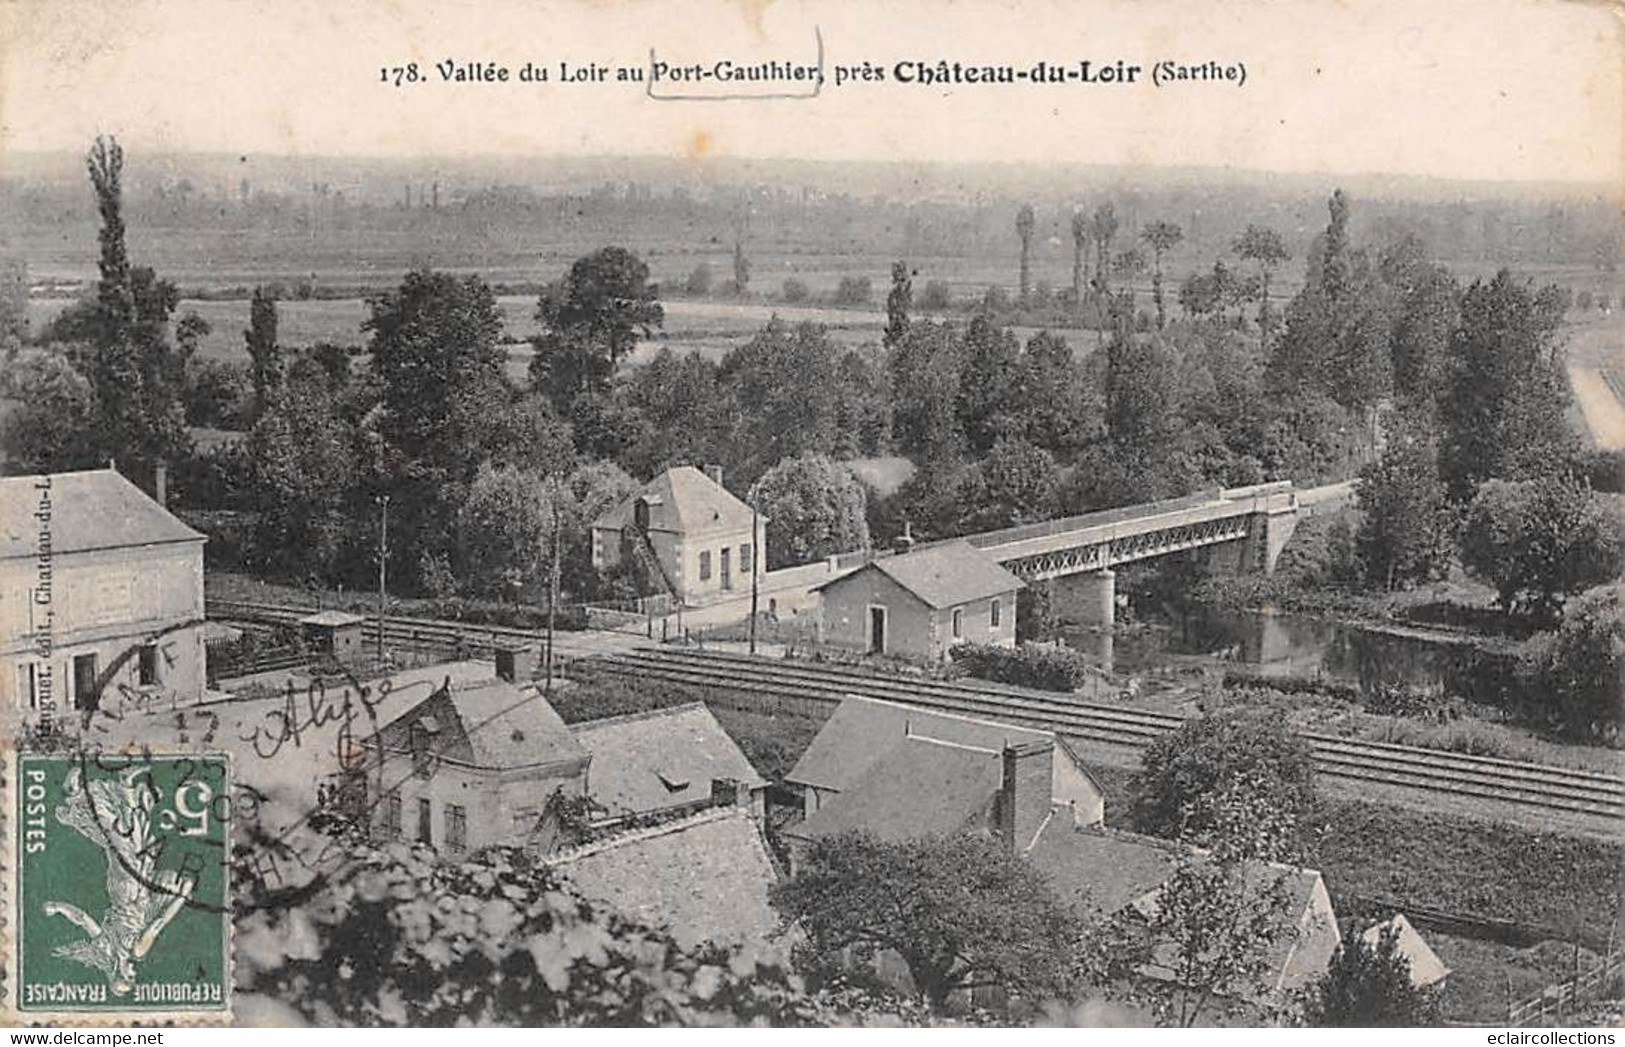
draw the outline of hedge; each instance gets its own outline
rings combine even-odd
[[[1090,661],[1082,654],[1059,644],[1026,643],[1013,648],[992,645],[962,644],[951,648],[951,657],[972,676],[986,680],[1055,691],[1072,691],[1083,685],[1089,678],[1092,668]]]

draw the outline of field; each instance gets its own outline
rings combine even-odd
[[[1625,308],[1607,314],[1591,313],[1582,321],[1569,326],[1568,363],[1571,382],[1578,408],[1595,444],[1606,450],[1625,449]]]

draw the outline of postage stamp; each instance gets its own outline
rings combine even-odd
[[[149,1020],[184,1016],[225,1018],[230,1012],[230,760],[225,754],[88,755],[83,752],[17,753],[13,761],[12,917],[8,1006],[19,1020]]]

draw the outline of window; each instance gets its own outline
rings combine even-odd
[[[963,610],[960,608],[955,608],[952,612],[952,636],[959,639],[963,633]]]
[[[395,840],[400,838],[402,827],[402,799],[398,790],[389,793],[386,799],[385,816],[385,834],[387,839]]]
[[[990,608],[990,626],[997,629],[1001,623],[1001,606],[999,600],[996,598],[991,601]]]
[[[740,570],[742,574],[751,574],[753,570],[752,545],[748,544],[742,544],[739,548],[739,560]]]
[[[445,836],[447,850],[453,853],[459,853],[467,849],[467,827],[466,810],[463,806],[447,804],[445,808]]]
[[[426,844],[432,844],[431,806],[428,798],[417,798],[417,841]]]
[[[18,665],[17,669],[18,689],[18,697],[21,707],[33,710],[38,708],[39,698],[39,689],[36,674],[36,663],[29,662]]]
[[[138,675],[138,685],[143,686],[155,686],[158,682],[158,648],[156,644],[146,644],[139,650]]]
[[[732,547],[725,547],[720,550],[720,561],[721,583],[723,589],[730,589],[732,585],[731,558]]]
[[[81,709],[94,709],[97,705],[97,659],[94,653],[76,655],[72,660],[74,693],[74,707]]]
[[[704,581],[709,580],[711,576],[711,554],[708,549],[707,551],[702,551],[699,555],[699,580]]]

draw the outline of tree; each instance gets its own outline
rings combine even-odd
[[[1166,314],[1163,291],[1163,263],[1165,256],[1183,240],[1183,231],[1178,224],[1162,220],[1150,222],[1141,233],[1142,240],[1150,247],[1153,257],[1153,299],[1156,312],[1156,323],[1159,330],[1166,326]]]
[[[258,566],[293,577],[334,577],[352,533],[351,499],[358,483],[356,431],[340,415],[332,392],[323,383],[302,375],[288,385],[287,395],[273,400],[268,411],[259,418],[247,437],[247,449],[252,468],[251,502],[257,513],[253,537],[253,558]]]
[[[536,352],[529,367],[533,386],[546,392],[561,412],[580,394],[607,395],[618,362],[634,349],[639,335],[646,338],[663,323],[664,311],[657,298],[658,289],[649,282],[649,268],[638,256],[622,247],[607,247],[574,262],[561,287],[546,289],[539,297],[536,317],[544,331],[532,341]]]
[[[235,922],[238,1007],[267,1025],[447,1027],[466,1021],[505,1026],[811,1025],[837,1021],[802,991],[785,958],[770,949],[753,956],[721,948],[683,948],[662,930],[646,927],[581,897],[546,866],[512,848],[491,849],[466,862],[444,862],[425,846],[380,848],[359,841],[343,840],[347,860],[340,872],[312,884],[302,905],[276,904],[250,875],[233,876],[234,885],[246,882]]]
[[[1620,686],[1622,657],[1625,652],[1625,627],[1619,615],[1619,587],[1607,582],[1568,602],[1557,631],[1536,636],[1521,655],[1521,670],[1531,693],[1547,697],[1552,705],[1544,712],[1570,737],[1611,744],[1619,738],[1625,718]]]
[[[815,970],[835,971],[847,964],[871,965],[880,953],[895,953],[908,968],[915,989],[934,1011],[941,1012],[954,993],[986,986],[1036,1001],[1066,994],[1080,923],[1058,900],[1037,870],[993,839],[965,834],[890,843],[854,832],[814,840],[796,877],[772,889],[772,899],[788,921],[794,921],[807,936],[801,951]]]
[[[276,299],[273,293],[261,285],[254,289],[250,304],[250,326],[245,332],[245,340],[250,360],[250,376],[254,392],[254,412],[256,417],[264,412],[279,391],[284,377],[284,363],[277,339],[278,320]]]
[[[93,389],[96,421],[92,440],[100,458],[119,456],[146,462],[177,459],[188,448],[181,395],[184,384],[184,360],[175,355],[167,339],[169,319],[179,300],[178,290],[147,267],[132,267],[127,253],[122,208],[123,152],[116,139],[97,137],[86,159],[100,217],[97,302],[87,318],[87,335],[93,349],[86,375]]]
[[[714,270],[709,262],[703,261],[696,264],[691,271],[685,283],[685,290],[689,295],[698,296],[708,295],[714,286]]]
[[[553,531],[556,526],[562,527],[562,505],[554,496],[556,489],[541,474],[509,467],[495,467],[483,464],[470,485],[466,499],[459,508],[456,527],[457,577],[465,592],[483,596],[514,599],[530,595],[544,601],[552,570]]]
[[[1291,255],[1279,233],[1270,228],[1250,223],[1245,231],[1234,240],[1232,250],[1243,260],[1258,264],[1259,294],[1259,323],[1261,343],[1268,349],[1270,328],[1272,324],[1269,300],[1270,281],[1274,270],[1290,259]]]
[[[1464,567],[1496,589],[1499,604],[1509,614],[1523,615],[1538,623],[1554,620],[1566,596],[1618,577],[1622,561],[1617,517],[1584,481],[1562,475],[1522,481],[1491,480],[1482,485],[1467,510],[1459,547]]]
[[[462,278],[430,270],[409,272],[399,288],[372,299],[363,330],[369,333],[372,368],[380,384],[381,482],[394,497],[401,541],[393,546],[405,564],[420,565],[424,553],[445,555],[450,547],[452,523],[461,488],[472,479],[478,466],[495,452],[505,433],[490,421],[506,414],[512,396],[503,371],[507,351],[498,341],[502,319],[490,287],[476,276]]]
[[[838,350],[822,326],[805,322],[792,328],[776,317],[749,342],[730,351],[718,367],[718,382],[727,389],[735,422],[729,443],[738,449],[730,466],[746,484],[777,463],[805,452],[829,455],[837,447],[838,389],[830,380],[837,368]]]
[[[1071,216],[1070,227],[1073,245],[1072,292],[1074,307],[1081,307],[1084,300],[1084,282],[1085,260],[1092,228],[1088,216],[1080,209],[1073,212]]]
[[[962,344],[950,324],[923,320],[912,323],[900,344],[892,351],[888,359],[893,401],[893,433],[900,450],[921,465],[955,459],[963,451],[964,437],[957,408],[960,386]]]
[[[1105,384],[1106,428],[1111,443],[1118,449],[1152,452],[1165,445],[1175,426],[1175,373],[1160,342],[1153,338],[1140,338],[1126,331],[1118,331],[1108,345]]]
[[[1018,428],[1022,397],[1020,347],[1011,330],[997,326],[986,313],[975,316],[964,331],[957,410],[961,427],[972,452],[986,452],[999,437]]]
[[[906,262],[898,261],[893,264],[891,274],[891,289],[888,294],[886,306],[887,320],[882,343],[888,350],[894,349],[906,334],[909,323],[909,314],[912,302],[912,284]]]
[[[832,555],[869,548],[865,490],[848,468],[823,455],[808,453],[784,460],[765,473],[753,489],[755,503],[766,524],[767,567],[771,570],[786,566],[813,562]]]
[[[1107,267],[1112,242],[1118,230],[1118,222],[1113,205],[1108,202],[1097,206],[1090,219],[1090,237],[1094,243],[1096,252],[1096,263],[1093,289],[1097,300],[1098,341],[1104,341],[1105,335],[1109,290]]]
[[[1153,897],[1147,928],[1152,944],[1152,962],[1170,973],[1167,994],[1158,1005],[1159,1022],[1190,1028],[1217,998],[1236,1002],[1259,1001],[1261,985],[1273,984],[1272,967],[1277,961],[1277,946],[1298,930],[1283,917],[1291,909],[1286,885],[1290,873],[1260,864],[1191,857],[1182,861]]]
[[[1441,1021],[1437,993],[1413,984],[1410,961],[1399,949],[1399,927],[1394,922],[1383,926],[1375,943],[1368,942],[1356,924],[1349,925],[1324,975],[1304,991],[1304,1024],[1315,1027],[1396,1027],[1411,1028],[1438,1025]]]
[[[1019,299],[1022,305],[1028,304],[1030,293],[1030,270],[1031,244],[1035,221],[1034,211],[1030,204],[1024,204],[1018,211],[1015,223],[1017,235],[1021,242],[1019,278]]]
[[[1452,550],[1454,514],[1439,470],[1437,442],[1431,433],[1430,419],[1399,418],[1381,458],[1362,470],[1357,496],[1361,517],[1355,543],[1366,583],[1391,590],[1431,579],[1445,571]]]
[[[0,398],[13,402],[0,423],[0,446],[12,467],[19,471],[43,473],[80,469],[104,463],[97,461],[98,448],[94,442],[94,392],[90,383],[60,347],[22,349],[0,372]]]
[[[751,269],[750,262],[744,251],[742,241],[736,239],[733,256],[734,290],[736,294],[742,297],[747,294],[751,277]]]
[[[1460,322],[1450,341],[1446,394],[1440,404],[1445,439],[1441,465],[1454,499],[1464,502],[1473,497],[1478,486],[1493,476],[1511,481],[1552,474],[1570,457],[1575,441],[1565,416],[1569,400],[1562,359],[1556,343],[1562,319],[1561,295],[1554,286],[1537,292],[1502,269],[1490,282],[1475,281],[1461,297]]]
[[[1312,760],[1307,744],[1289,732],[1278,717],[1226,711],[1187,720],[1176,731],[1160,736],[1141,754],[1142,765],[1131,786],[1131,804],[1137,830],[1174,838],[1208,849],[1221,857],[1289,861],[1302,854],[1314,793]]]
[[[961,483],[959,498],[962,514],[959,530],[968,533],[1052,519],[1058,513],[1060,474],[1051,454],[1023,439],[1000,437]]]

